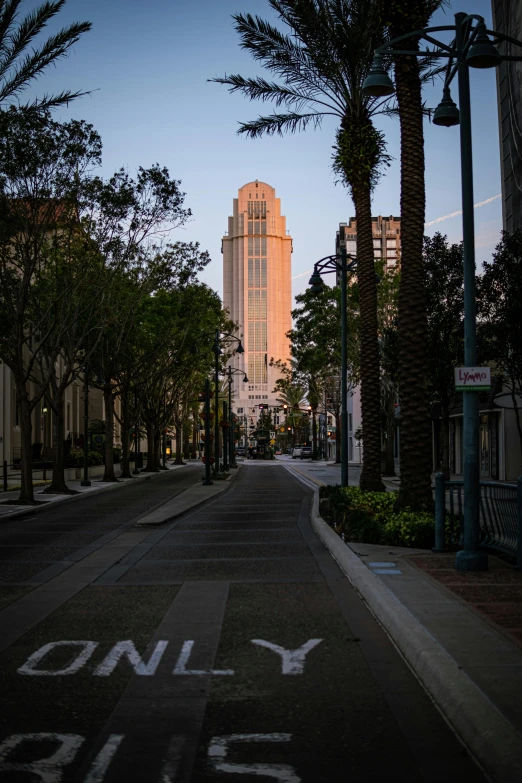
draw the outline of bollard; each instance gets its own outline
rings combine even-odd
[[[8,473],[8,465],[7,461],[3,461],[3,491],[6,492],[8,491],[8,481],[7,477]]]
[[[517,480],[517,520],[518,524],[517,545],[517,563],[516,567],[517,571],[522,571],[522,476],[519,476]]]
[[[445,478],[443,472],[438,472],[435,477],[435,545],[431,551],[435,553],[442,553],[447,551],[445,544]]]

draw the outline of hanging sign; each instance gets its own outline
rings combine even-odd
[[[456,391],[489,391],[491,388],[491,371],[489,367],[458,367],[454,369],[455,375],[455,385]]]

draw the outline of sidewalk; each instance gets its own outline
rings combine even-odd
[[[35,497],[40,504],[36,506],[4,505],[2,501],[15,500],[19,497],[19,490],[4,492],[0,493],[0,521],[38,513],[48,508],[49,504],[54,503],[66,504],[78,501],[86,493],[90,494],[109,491],[127,485],[152,479],[157,476],[163,475],[164,471],[157,473],[141,473],[130,479],[121,479],[113,483],[103,483],[100,478],[91,478],[91,487],[81,486],[81,480],[70,480],[66,482],[69,489],[73,490],[78,494],[70,495],[54,495],[42,494],[46,486],[37,486],[34,491]],[[183,513],[190,508],[223,491],[228,485],[227,481],[218,482],[205,488],[200,480],[190,489],[183,492],[183,504],[179,502],[177,497],[175,501],[182,510],[178,513]],[[180,470],[189,465],[201,464],[203,475],[203,465],[198,460],[187,461],[186,465],[167,465],[167,470]],[[161,524],[161,522],[149,521],[144,524]],[[236,471],[231,471],[233,476]]]
[[[393,641],[455,731],[493,781],[511,782],[522,780],[522,587],[522,575],[502,560],[490,555],[488,572],[460,573],[453,568],[454,554],[434,555],[431,551],[357,543],[345,543],[319,516],[318,485],[324,483],[317,477],[293,467],[292,472],[308,486],[315,486],[311,524]]]

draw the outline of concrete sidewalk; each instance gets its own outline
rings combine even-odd
[[[457,734],[493,781],[511,782],[522,780],[522,648],[506,634],[498,630],[469,605],[413,564],[416,555],[432,556],[431,551],[357,543],[345,543],[319,515],[319,486],[323,479],[307,471],[287,466],[292,473],[315,491],[312,512],[312,526],[395,644]],[[511,588],[511,601],[521,601],[520,590]]]

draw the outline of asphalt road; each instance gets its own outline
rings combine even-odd
[[[29,585],[23,568],[5,588],[33,591],[13,602],[0,617],[0,631],[13,640],[1,655],[0,780],[87,783],[172,783],[277,780],[287,783],[338,783],[393,779],[403,781],[481,781],[485,780],[308,524],[311,491],[275,463],[245,464],[231,488],[211,503],[153,531],[135,528],[131,522],[194,476],[182,471],[136,486],[90,498],[22,524],[11,522],[2,539],[24,535],[22,545],[32,566]],[[34,547],[51,546],[55,557],[68,557],[69,567],[52,576],[48,559],[29,559]],[[86,547],[96,547],[82,559],[77,552]],[[25,620],[17,626],[17,606]]]

